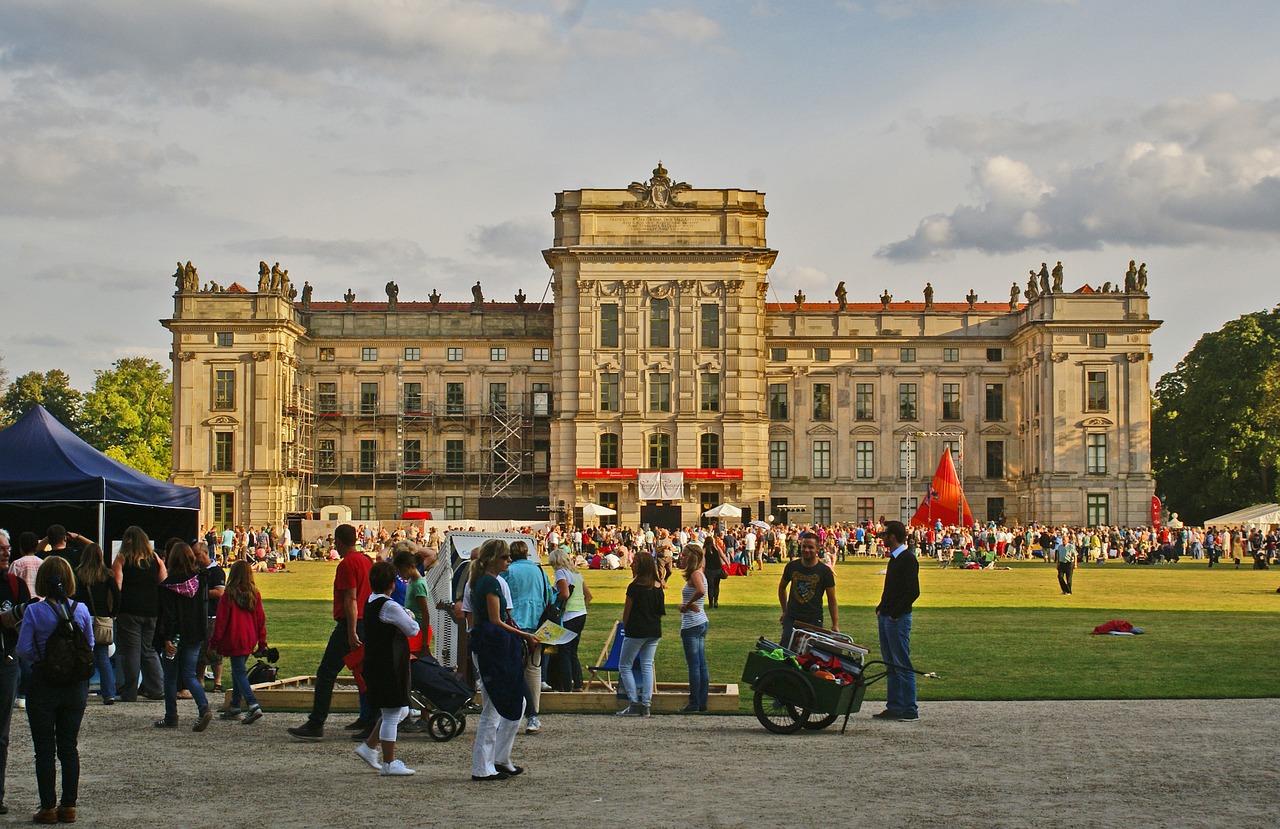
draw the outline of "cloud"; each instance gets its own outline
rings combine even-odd
[[[526,13],[472,0],[272,0],[209,0],[198,4],[116,0],[108,5],[88,0],[9,0],[0,6],[0,67],[13,71],[46,71],[81,83],[99,93],[138,97],[153,95],[199,103],[254,90],[285,99],[325,96],[344,86],[387,81],[419,91],[448,94],[473,94],[517,100],[546,83],[569,52],[552,16]]]
[[[1045,124],[1027,123],[1024,130],[1007,115],[994,116],[987,125],[975,118],[941,119],[930,138],[958,147],[992,152],[974,163],[972,183],[978,203],[960,205],[948,213],[935,213],[921,219],[913,235],[880,248],[879,257],[905,261],[945,256],[962,249],[998,254],[1030,249],[1082,250],[1117,245],[1245,244],[1275,241],[1280,235],[1280,100],[1250,101],[1223,94],[1200,99],[1172,101],[1150,109],[1120,125],[1110,121],[1079,125],[1078,131],[1115,135],[1108,148],[1089,158],[1066,160],[1046,142],[1019,142],[1008,137],[1049,132]]]
[[[542,249],[550,244],[548,229],[545,219],[537,216],[510,220],[496,225],[481,225],[473,231],[470,238],[478,252],[505,259],[524,261],[537,260]]]
[[[346,268],[354,268],[358,271],[398,274],[417,273],[425,269],[449,262],[450,260],[430,257],[417,242],[405,239],[369,239],[359,240],[278,237],[272,238],[234,241],[224,246],[227,251],[242,253],[270,263],[280,260],[287,269],[291,258],[303,259],[316,264]],[[258,268],[253,263],[250,272],[255,285]]]
[[[91,286],[108,289],[112,291],[139,291],[154,292],[156,283],[155,275],[151,273],[142,273],[113,268],[99,264],[81,263],[68,263],[44,268],[35,273],[36,279],[43,284],[48,283],[56,284],[60,291],[81,289],[87,286]]]
[[[688,9],[669,10],[657,8],[650,8],[642,15],[632,17],[631,21],[636,29],[653,34],[664,40],[678,40],[696,44],[703,44],[719,38],[722,33],[721,27],[714,21]]]

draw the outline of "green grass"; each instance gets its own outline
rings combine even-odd
[[[927,561],[921,563],[922,596],[913,613],[912,655],[917,668],[939,672],[941,681],[920,680],[918,693],[923,700],[1144,698],[1148,699],[1280,697],[1280,573],[1207,566],[1187,560],[1172,566],[1085,565],[1076,572],[1074,596],[1061,596],[1052,566],[1018,561],[1007,571],[940,570]],[[283,675],[312,674],[332,626],[330,602],[334,564],[301,562],[292,573],[260,575],[271,643],[280,648]],[[776,591],[781,565],[768,565],[764,573],[724,580],[719,609],[711,610],[707,652],[713,682],[739,682],[746,653],[760,635],[776,639],[779,633]],[[841,629],[876,653],[875,608],[883,580],[881,560],[860,559],[836,565]],[[624,573],[592,571],[585,574],[594,599],[580,652],[586,665],[595,662],[611,624],[618,619],[628,578]],[[684,681],[686,672],[678,632],[678,581],[668,589],[668,614],[656,660],[659,680]],[[1125,619],[1148,632],[1139,637],[1091,636],[1093,627],[1110,619]],[[868,699],[883,698],[883,683],[871,688]]]

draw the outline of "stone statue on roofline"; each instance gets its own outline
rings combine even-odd
[[[978,296],[972,288],[965,298],[968,303],[968,310],[972,311],[975,310],[976,303],[978,300]]]
[[[1050,275],[1047,263],[1042,262],[1041,268],[1038,274],[1040,294],[1047,295],[1052,292],[1050,282]]]
[[[1009,300],[1009,306],[1010,310],[1015,310],[1018,304],[1018,300],[1020,293],[1020,289],[1018,283],[1014,282],[1011,288]]]
[[[835,296],[837,300],[839,310],[842,312],[847,310],[847,292],[844,281],[840,281],[835,290]]]
[[[308,281],[304,281],[304,285],[302,291],[301,300],[303,307],[309,309],[311,305],[313,288]]]
[[[350,287],[344,296],[345,305],[348,309],[352,308],[354,302],[356,298],[356,295]]]
[[[882,304],[882,310],[888,310],[893,298],[886,288],[880,297],[880,300]]]
[[[931,309],[933,306],[934,294],[934,290],[930,282],[927,282],[924,291],[924,303],[926,309]]]
[[[1062,293],[1064,277],[1062,262],[1058,261],[1052,272],[1052,289],[1054,293]]]
[[[397,284],[393,281],[388,281],[385,286],[385,289],[388,301],[388,306],[389,310],[395,310],[397,306],[399,289]]]
[[[484,302],[484,298],[481,283],[478,279],[476,283],[472,288],[473,301],[472,306],[473,309],[478,309],[482,307]]]
[[[271,274],[270,268],[265,261],[260,261],[259,276],[257,289],[258,293],[266,293],[270,290]]]
[[[1145,262],[1140,265],[1136,275],[1136,281],[1137,291],[1141,293],[1146,293],[1148,281]]]
[[[1036,282],[1036,274],[1034,270],[1029,270],[1030,275],[1024,295],[1028,301],[1032,301],[1038,298],[1039,294]]]
[[[1130,260],[1128,269],[1125,274],[1124,283],[1124,292],[1129,293],[1137,292],[1137,270],[1135,260]]]
[[[798,290],[795,295],[794,300],[798,310],[803,306],[806,298],[802,290]]]

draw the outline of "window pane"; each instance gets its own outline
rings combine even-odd
[[[813,420],[820,421],[831,420],[831,384],[823,383],[813,385]]]
[[[233,471],[233,433],[227,432],[215,433],[214,454],[214,471],[228,472]]]
[[[449,347],[447,350],[447,361],[463,361],[463,348],[459,347]]]
[[[420,413],[422,410],[422,400],[421,383],[417,382],[405,383],[404,388],[404,410],[409,413]]]
[[[813,513],[815,522],[822,525],[829,525],[833,523],[832,518],[831,498],[827,497],[814,497]]]
[[[916,362],[916,348],[900,348],[900,362]]]
[[[917,417],[917,396],[918,394],[917,385],[913,383],[899,384],[899,420],[915,420]]]
[[[338,412],[338,408],[336,387],[336,383],[330,382],[318,383],[317,401],[319,414],[330,414]]]
[[[465,470],[465,464],[464,441],[460,440],[446,440],[445,449],[446,473],[463,473]]]
[[[1107,435],[1098,433],[1086,435],[1087,473],[1094,474],[1105,474],[1107,470]]]
[[[336,470],[336,458],[335,441],[331,439],[322,439],[318,443],[317,459],[319,470],[323,472],[332,472]]]
[[[445,516],[446,520],[460,520],[464,518],[463,504],[463,500],[462,496],[445,496]]]
[[[378,410],[378,403],[379,391],[377,383],[362,383],[361,386],[360,398],[361,414],[376,414]]]
[[[943,383],[942,388],[942,420],[961,420],[960,383]]]
[[[215,370],[214,395],[213,407],[219,409],[231,409],[235,407],[235,369],[223,370]]]
[[[600,459],[599,463],[601,468],[620,468],[620,435],[607,433],[601,435],[599,439],[599,453]]]
[[[716,373],[702,373],[700,383],[700,407],[702,411],[711,412],[718,412],[720,408],[720,375]]]
[[[671,412],[671,374],[663,372],[652,372],[650,376],[650,411]]]
[[[615,372],[606,372],[600,374],[600,411],[615,412],[620,410],[619,374]]]
[[[856,419],[869,421],[874,419],[874,384],[870,383],[858,383],[856,386]]]
[[[505,413],[507,406],[507,383],[489,383],[489,404],[491,412],[502,414]]]
[[[365,439],[360,441],[359,468],[359,472],[373,472],[377,471],[377,441]]]
[[[649,343],[651,347],[664,348],[670,347],[670,303],[668,299],[650,299],[650,332]]]
[[[1109,513],[1109,496],[1105,494],[1087,494],[1087,525],[1094,527],[1105,527],[1111,524]]]
[[[855,451],[856,473],[857,478],[869,479],[874,477],[874,442],[869,440],[856,442]]]
[[[720,440],[718,434],[708,433],[700,436],[700,467],[706,469],[720,469]]]
[[[447,383],[446,388],[446,415],[462,415],[464,412],[465,402],[464,383]]]
[[[1004,421],[1004,405],[1003,384],[988,383],[985,387],[986,409],[986,421]]]
[[[610,303],[600,306],[600,347],[605,348],[619,348],[619,305]]]
[[[406,347],[404,350],[404,361],[420,361],[421,352],[420,348],[416,347]]]
[[[666,469],[671,467],[671,436],[664,433],[656,433],[649,436],[649,469]]]
[[[1086,373],[1087,379],[1087,392],[1086,411],[1106,411],[1108,407],[1107,373],[1103,371],[1090,371]]]
[[[856,520],[860,523],[875,521],[875,509],[873,497],[858,497],[856,504],[857,513]],[[870,548],[870,543],[867,548]]]
[[[788,384],[770,384],[768,388],[770,418],[774,420],[788,420]]]
[[[959,362],[959,348],[948,347],[943,349],[943,362]]]
[[[986,446],[986,477],[990,479],[1000,479],[1004,477],[1004,441],[987,441]]]
[[[784,441],[771,441],[769,453],[770,474],[771,478],[785,478],[789,477],[788,466],[788,443]]]
[[[873,362],[873,348],[865,347],[856,348],[856,362]]]
[[[831,475],[831,446],[830,441],[815,441],[813,444],[813,478],[829,478]]]
[[[701,309],[701,347],[706,348],[718,348],[720,324],[719,313],[719,306],[715,304],[702,304]]]
[[[422,468],[422,462],[421,441],[418,439],[411,439],[403,441],[404,469],[405,472],[420,472]]]

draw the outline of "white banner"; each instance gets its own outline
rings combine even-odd
[[[652,500],[662,500],[662,472],[638,472],[638,489],[639,499],[643,501]]]
[[[683,500],[684,494],[683,490],[684,478],[683,472],[668,472],[661,474],[661,500],[667,500],[678,501]]]

